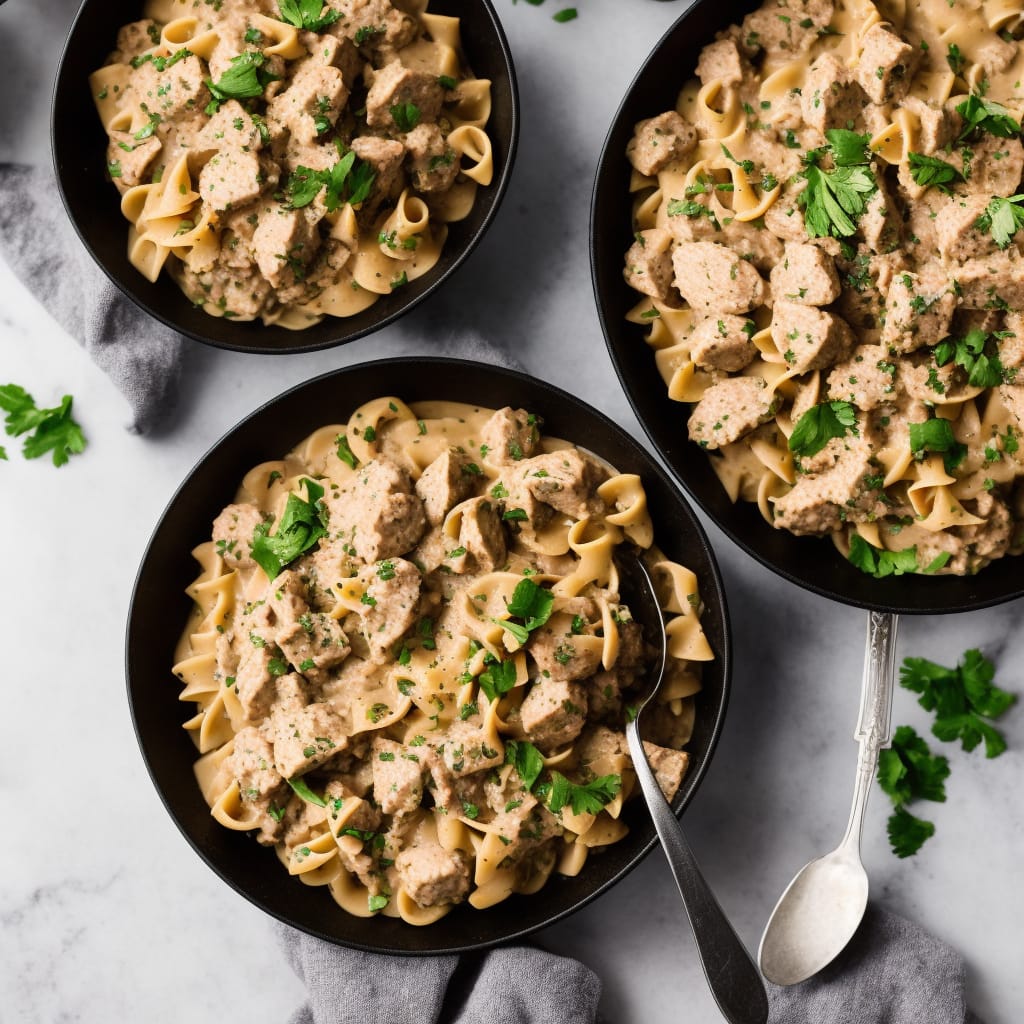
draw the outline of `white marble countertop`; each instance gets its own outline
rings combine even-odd
[[[283,1021],[300,998],[300,987],[274,945],[268,920],[218,880],[187,846],[164,811],[144,770],[129,720],[123,672],[124,629],[133,576],[153,525],[177,484],[214,439],[260,402],[317,372],[373,357],[431,351],[470,329],[512,352],[528,369],[576,392],[641,436],[605,353],[591,293],[586,242],[590,187],[603,135],[636,68],[682,7],[650,0],[578,0],[579,20],[562,26],[550,20],[560,0],[539,7],[496,0],[517,59],[524,118],[518,165],[509,193],[489,236],[441,295],[382,333],[341,349],[300,357],[254,357],[189,347],[180,408],[160,436],[144,438],[127,433],[128,405],[107,379],[0,263],[0,382],[17,381],[47,404],[71,391],[90,446],[63,469],[21,459],[16,440],[0,468],[5,706],[0,722],[0,807],[7,835],[0,874],[0,937],[5,1021]],[[806,594],[755,564],[709,526],[726,579],[735,639],[735,674],[726,728],[710,771],[684,822],[713,887],[748,946],[754,949],[772,904],[799,866],[838,842],[846,822],[857,755],[853,741],[866,615]],[[966,955],[969,1001],[987,1024],[1012,1024],[1024,1003],[1024,895],[1019,866],[1024,834],[1019,782],[1024,772],[1024,708],[1004,718],[1010,751],[993,763],[946,747],[953,766],[948,803],[925,808],[938,833],[911,861],[897,861],[885,840],[886,802],[876,788],[866,817],[864,849],[874,900],[925,925]],[[666,864],[657,851],[611,893],[538,938],[551,949],[580,957],[604,978],[603,1015],[612,1022],[718,1022]],[[45,130],[57,26],[70,20],[66,2],[14,0],[0,8],[0,51],[14,55],[13,99],[22,113],[15,132],[0,133],[0,159],[45,159]],[[1024,691],[1024,637],[1020,602],[987,612],[902,621],[899,651],[951,664],[971,645],[995,658],[1003,685]],[[927,719],[908,692],[898,692],[893,720],[927,730]]]

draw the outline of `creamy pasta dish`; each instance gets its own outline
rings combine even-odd
[[[145,19],[123,26],[107,64],[90,76],[90,87],[109,139],[107,171],[121,195],[121,210],[128,222],[129,261],[152,282],[166,269],[191,301],[211,315],[302,329],[330,316],[350,317],[430,271],[439,259],[449,224],[469,215],[477,187],[493,180],[493,153],[485,127],[491,112],[490,81],[474,78],[462,55],[459,19],[427,13],[425,0],[233,0],[147,0]]]
[[[1024,98],[1024,6],[1017,0],[770,0],[707,45],[672,109],[638,123],[629,145],[635,241],[625,257],[625,280],[643,296],[627,318],[650,328],[647,338],[671,399],[689,404],[687,436],[705,450],[731,499],[756,502],[766,521],[793,534],[829,536],[852,563],[876,577],[908,572],[971,574],[995,559],[1024,550],[1024,373],[1024,151],[1020,140]]]
[[[576,876],[590,855],[627,834],[621,812],[636,783],[623,730],[649,661],[645,638],[619,593],[614,551],[624,543],[644,550],[667,618],[668,674],[650,711],[653,721],[646,752],[666,797],[675,796],[684,774],[702,663],[714,657],[700,623],[701,602],[695,574],[658,554],[640,477],[621,474],[582,449],[540,434],[541,422],[526,411],[382,398],[359,407],[347,423],[320,428],[282,459],[254,467],[194,554],[202,571],[188,591],[195,604],[179,644],[174,669],[197,712],[186,724],[200,751],[195,775],[216,820],[227,828],[254,832],[303,883],[324,886],[342,908],[360,917],[381,913],[419,925],[433,922],[463,900],[482,910],[515,893],[535,893],[553,873]]]

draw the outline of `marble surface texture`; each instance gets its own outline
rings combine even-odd
[[[0,1019],[23,1022],[286,1020],[301,989],[273,943],[269,921],[211,874],[178,834],[149,783],[131,728],[123,675],[124,628],[134,574],[151,529],[178,482],[213,440],[264,399],[318,372],[378,356],[462,349],[464,336],[479,333],[535,373],[579,394],[641,436],[606,355],[592,298],[587,255],[588,207],[596,158],[618,101],[646,54],[683,7],[651,0],[578,0],[579,20],[561,26],[550,19],[560,0],[540,6],[495,0],[517,57],[524,126],[515,178],[491,234],[443,292],[392,328],[344,348],[301,357],[263,358],[189,347],[179,407],[158,435],[140,438],[124,430],[128,406],[108,380],[48,317],[29,290],[0,264],[0,382],[17,381],[47,403],[70,391],[89,439],[88,451],[63,469],[20,459],[16,441],[0,466],[4,711],[0,719],[0,816],[6,833],[0,875]],[[725,577],[735,637],[734,694],[711,772],[684,819],[688,835],[721,902],[752,949],[782,887],[803,863],[836,844],[845,826],[856,762],[854,731],[866,615],[806,594],[760,567],[709,526]],[[948,803],[927,807],[938,833],[916,858],[900,862],[889,851],[885,835],[886,802],[876,788],[868,811],[863,848],[875,901],[922,924],[960,949],[967,959],[969,1001],[987,1024],[1016,1022],[1024,1001],[1024,891],[1019,870],[1024,828],[1019,786],[1024,769],[1024,708],[1004,719],[1011,750],[994,763],[952,749]],[[589,908],[538,937],[546,947],[584,959],[604,980],[603,1014],[610,1022],[720,1021],[707,991],[668,869],[657,850],[629,878]],[[15,0],[0,7],[0,48],[16,64],[0,103],[18,104],[17,128],[0,136],[0,160],[45,161],[50,81],[71,7],[57,0]],[[1004,686],[1024,690],[1024,639],[1020,602],[988,612],[902,621],[898,652],[952,663],[971,645],[994,657]],[[893,722],[928,727],[909,693],[897,692]]]

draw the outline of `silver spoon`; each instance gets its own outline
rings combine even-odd
[[[615,558],[619,572],[620,592],[627,601],[634,617],[644,628],[645,639],[658,647],[658,661],[647,677],[648,687],[640,700],[636,714],[626,727],[626,736],[634,768],[684,905],[708,985],[725,1019],[731,1024],[765,1024],[768,1014],[767,996],[757,968],[730,924],[706,882],[683,834],[681,826],[661,790],[647,759],[639,733],[639,725],[644,709],[657,691],[664,675],[667,643],[663,619],[652,581],[638,554],[620,548]]]
[[[879,750],[890,743],[895,646],[898,617],[889,613],[870,612],[859,718],[854,737],[859,743],[858,767],[850,817],[843,840],[834,851],[807,864],[794,878],[777,902],[762,937],[757,960],[766,979],[780,985],[791,985],[807,979],[829,964],[849,943],[864,916],[868,894],[868,878],[860,857],[863,817],[876,768]]]

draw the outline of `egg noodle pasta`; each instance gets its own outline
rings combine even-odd
[[[166,271],[195,304],[211,315],[301,330],[328,316],[351,317],[435,268],[446,242],[448,224],[470,215],[478,188],[490,186],[494,173],[493,149],[486,127],[491,111],[491,82],[474,77],[463,56],[459,19],[428,14],[424,4],[393,6],[390,0],[374,0],[353,10],[346,0],[327,0],[314,17],[306,4],[280,4],[274,0],[220,0],[215,4],[163,0],[146,5],[145,17],[122,27],[107,63],[90,76],[89,85],[108,138],[107,169],[127,220],[130,263],[151,282]]]
[[[624,278],[641,296],[625,319],[642,327],[670,399],[690,405],[686,432],[707,454],[731,500],[755,503],[767,523],[799,535],[828,536],[857,567],[878,577],[910,571],[964,575],[1024,548],[1024,376],[1024,150],[1020,138],[1024,107],[1024,6],[1017,0],[769,0],[702,48],[692,79],[681,83],[674,107],[639,122],[627,147],[635,241],[625,256]]]
[[[197,745],[196,780],[216,822],[273,847],[286,871],[307,885],[321,886],[349,914],[397,916],[411,925],[429,925],[462,901],[481,911],[515,894],[536,894],[555,876],[582,872],[589,857],[628,834],[621,812],[636,783],[623,730],[650,662],[649,649],[620,592],[615,549],[629,543],[645,554],[668,623],[667,679],[652,710],[648,754],[669,800],[685,776],[702,665],[714,656],[702,629],[699,582],[693,572],[659,553],[641,477],[621,473],[567,441],[542,436],[540,419],[521,409],[494,410],[446,402],[407,403],[385,395],[357,407],[346,422],[321,426],[284,457],[253,467],[194,554],[201,571],[187,591],[194,603],[175,653],[174,673],[195,712],[183,723]]]

